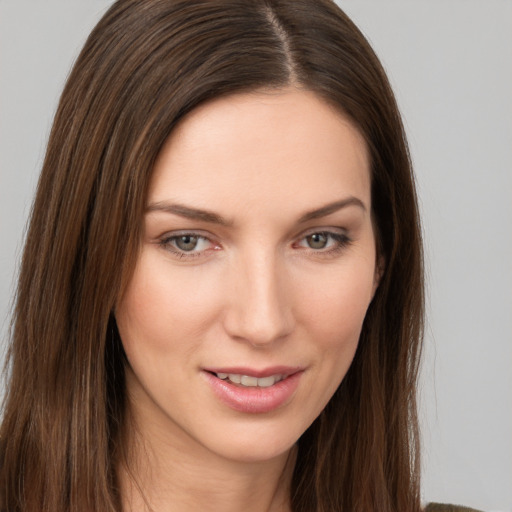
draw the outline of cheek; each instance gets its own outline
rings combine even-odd
[[[300,296],[299,301],[303,323],[313,331],[315,341],[327,350],[343,350],[345,345],[357,345],[362,325],[369,305],[373,296],[374,280],[374,268],[371,262],[363,261],[358,265],[342,266],[323,275],[319,273],[303,287],[303,291],[296,293]]]
[[[323,302],[323,307],[318,303],[316,308],[311,307],[309,316],[310,338],[313,342],[317,353],[327,395],[331,395],[341,382],[351,364],[358,345],[362,326],[365,316],[368,303],[363,297],[357,297],[353,294],[341,293],[331,295],[330,300]]]
[[[315,379],[320,395],[318,402],[322,408],[326,405],[344,378],[352,362],[358,346],[361,331],[367,310],[373,295],[373,274],[372,267],[349,271],[343,271],[336,274],[331,274],[331,278],[323,293],[310,293],[303,301],[304,306],[303,315],[304,323],[309,329],[309,337],[316,353],[316,362],[317,370]]]
[[[185,272],[169,272],[169,262],[160,256],[156,257],[146,253],[140,259],[127,290],[116,309],[116,319],[125,350],[128,356],[133,352],[145,352],[140,349],[151,349],[153,356],[170,352],[191,351],[196,347],[194,342],[207,327],[217,313],[218,298],[215,291],[217,287],[211,282],[206,273],[197,276],[193,279]],[[149,353],[144,357],[150,357]],[[187,343],[182,342],[186,339]]]

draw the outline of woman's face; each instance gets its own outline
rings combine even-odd
[[[287,452],[323,409],[346,374],[355,353],[364,317],[377,285],[376,252],[371,216],[370,176],[367,149],[361,136],[349,121],[311,92],[288,89],[282,91],[245,93],[212,101],[190,113],[171,135],[158,157],[151,180],[144,221],[145,233],[138,261],[126,292],[117,305],[116,318],[128,361],[127,386],[132,411],[144,436],[200,453],[205,450],[223,458],[247,461],[266,460]]]

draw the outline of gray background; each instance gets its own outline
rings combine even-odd
[[[357,1],[342,0],[340,4],[371,41],[389,73],[403,113],[415,165],[423,217],[428,273],[428,321],[421,393],[423,443],[423,500],[456,502],[491,511],[512,511],[512,196],[512,2],[508,0],[447,0]],[[58,97],[71,64],[89,31],[111,0],[0,0],[0,323],[4,348],[8,309],[21,248],[23,232]]]

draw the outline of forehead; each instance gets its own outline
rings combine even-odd
[[[193,203],[197,206],[226,210],[230,207],[261,208],[269,204],[293,207],[304,209],[349,195],[357,196],[370,208],[370,182],[368,153],[365,141],[353,124],[344,116],[312,92],[294,89],[275,91],[260,91],[229,96],[206,103],[190,113],[171,134],[157,158],[149,190],[148,202],[175,200]]]

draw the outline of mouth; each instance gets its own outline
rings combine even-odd
[[[305,368],[298,368],[282,366],[259,370],[241,367],[203,369],[203,374],[215,396],[225,405],[239,412],[248,413],[267,413],[281,408],[291,401],[296,392]]]
[[[288,377],[286,374],[276,374],[258,378],[258,377],[247,375],[234,373],[212,372],[211,373],[220,379],[242,387],[259,387],[263,388],[270,387]]]

